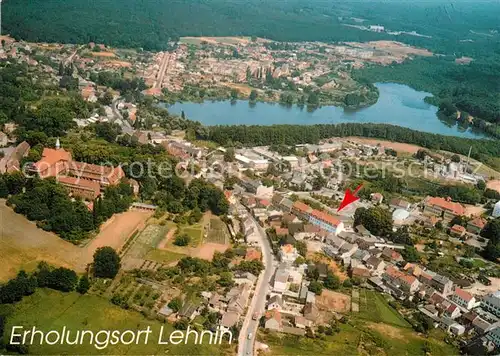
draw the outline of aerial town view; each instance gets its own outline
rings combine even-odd
[[[402,1],[244,0],[138,0],[78,1],[0,0],[0,354],[67,355],[418,355],[499,355],[500,345],[500,8],[498,1],[433,0],[417,3]]]

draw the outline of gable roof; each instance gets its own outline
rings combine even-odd
[[[220,324],[225,327],[228,328],[232,327],[233,326],[237,323],[239,319],[239,314],[236,312],[232,312],[230,311],[223,314]]]
[[[99,196],[100,194],[100,185],[99,183],[95,181],[91,181],[74,177],[71,177],[61,176],[57,178],[57,181],[64,185],[78,187],[85,190],[90,190],[94,192],[95,196]]]
[[[112,166],[106,166],[84,163],[86,162],[77,162],[75,161],[70,164],[69,168],[72,174],[79,177],[83,177],[87,176],[92,179],[95,176],[99,176],[102,181],[107,181],[113,185],[118,183],[125,175],[125,174],[121,166],[114,167]]]
[[[399,207],[406,208],[409,204],[409,202],[401,198],[394,198],[390,200],[390,205]]]
[[[382,255],[393,260],[398,260],[402,258],[401,254],[398,252],[394,250],[389,248],[390,247],[385,247],[382,252]]]
[[[460,288],[456,288],[455,291],[455,295],[461,299],[467,302],[471,301],[473,298],[472,294]]]
[[[276,309],[271,309],[273,310],[268,310],[265,314],[265,319],[267,320],[274,319],[280,323],[281,323],[281,313]]]
[[[382,260],[374,256],[370,256],[366,261],[366,264],[370,266],[377,267],[382,263]]]
[[[250,248],[246,250],[245,260],[253,261],[251,260],[260,260],[262,256],[262,255],[261,251],[254,248]]]
[[[284,244],[286,245],[281,246],[281,249],[282,253],[286,254],[290,254],[295,252],[296,251],[293,245],[289,244]]]
[[[352,267],[351,274],[352,276],[363,277],[370,277],[370,272],[368,269],[359,267],[354,267],[353,269]]]
[[[329,214],[322,211],[317,210],[313,210],[311,214],[311,216],[312,216],[333,226],[337,226],[340,224],[340,220],[337,218]]]
[[[277,303],[278,305],[283,306],[283,301],[281,295],[275,295],[269,299],[268,304],[269,305],[273,303]]]
[[[452,202],[451,200],[439,197],[432,197],[428,196],[425,200],[425,203],[428,205],[436,206],[444,210],[449,211],[455,214],[456,215],[464,215],[465,213],[465,209],[460,203]]]
[[[475,218],[467,223],[478,228],[482,229],[484,228],[487,222],[484,218],[478,217]]]
[[[284,228],[278,227],[274,230],[276,230],[276,235],[279,236],[285,236],[289,234],[289,232],[288,228]]]
[[[300,201],[295,201],[293,205],[293,208],[301,212],[305,213],[309,213],[313,210],[308,205]]]
[[[35,166],[38,171],[44,171],[54,165],[58,162],[63,161],[67,161],[65,162],[71,161],[71,154],[67,151],[63,149],[57,149],[59,150],[48,148],[44,148],[42,153],[42,157],[39,161],[35,163]]]
[[[463,226],[456,224],[452,226],[451,230],[455,232],[462,233],[464,233],[466,229]]]

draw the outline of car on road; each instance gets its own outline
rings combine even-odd
[[[253,334],[250,332],[247,337],[249,340],[252,338]]]
[[[253,321],[254,320],[258,320],[259,316],[259,312],[254,312],[252,316]]]

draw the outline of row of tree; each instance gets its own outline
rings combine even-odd
[[[223,145],[231,145],[238,143],[247,146],[272,145],[294,145],[304,143],[316,143],[320,140],[335,137],[346,137],[350,136],[371,137],[419,145],[432,150],[443,150],[467,155],[470,147],[472,147],[472,157],[485,163],[495,166],[499,165],[494,158],[500,156],[500,142],[491,140],[479,140],[441,135],[417,131],[398,126],[383,124],[367,124],[345,123],[335,125],[323,124],[303,126],[297,125],[248,126],[244,125],[228,126],[215,126],[202,131],[198,132],[199,137],[213,141]]]

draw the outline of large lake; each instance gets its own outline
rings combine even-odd
[[[309,112],[306,107],[302,108],[295,106],[289,107],[272,103],[257,103],[251,106],[248,101],[206,101],[202,103],[183,102],[167,106],[170,112],[178,114],[183,110],[188,118],[210,126],[215,125],[254,125],[297,124],[303,125],[312,124],[363,123],[380,123],[397,125],[417,130],[440,134],[472,138],[482,138],[484,134],[474,131],[469,128],[460,127],[454,123],[445,123],[436,117],[437,107],[424,102],[424,98],[432,94],[417,91],[405,85],[390,83],[376,83],[380,96],[376,104],[366,108],[355,110],[350,110],[333,106],[324,106]]]

